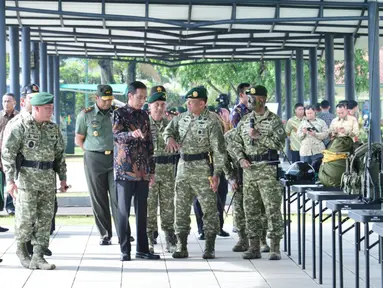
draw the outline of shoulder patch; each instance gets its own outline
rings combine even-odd
[[[85,112],[83,113],[88,113],[94,110],[94,106],[91,106],[87,108],[81,111]]]

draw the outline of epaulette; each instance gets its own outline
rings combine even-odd
[[[94,110],[94,106],[91,106],[87,108],[81,111],[85,112],[83,113],[88,113]]]

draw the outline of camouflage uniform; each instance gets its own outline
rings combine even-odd
[[[268,236],[272,241],[270,258],[274,258],[275,254],[279,254],[279,242],[283,234],[283,229],[282,218],[280,209],[282,200],[281,188],[279,183],[276,178],[277,166],[268,164],[267,160],[258,160],[250,161],[250,157],[268,157],[269,149],[278,150],[283,150],[286,137],[285,131],[282,123],[279,117],[267,109],[263,115],[256,115],[255,111],[246,115],[240,122],[234,135],[231,149],[233,154],[238,162],[243,159],[247,159],[251,164],[251,168],[243,170],[243,176],[244,208],[246,219],[246,226],[247,234],[250,239],[250,249],[245,253],[244,258],[251,254],[255,251],[259,251],[259,241],[262,236],[263,223],[261,216],[261,205],[264,204],[268,221]],[[249,135],[250,119],[255,119],[255,130],[258,130],[261,136],[258,140],[252,140]],[[260,254],[256,257],[260,258]]]
[[[225,160],[225,147],[223,134],[221,126],[217,116],[205,109],[199,116],[194,116],[190,111],[181,114],[173,119],[166,128],[163,134],[166,143],[169,138],[180,139],[181,149],[181,158],[178,164],[175,188],[175,228],[178,241],[177,246],[177,250],[173,255],[174,258],[181,258],[188,257],[187,247],[187,236],[190,231],[190,207],[196,195],[202,207],[203,213],[204,230],[206,237],[204,259],[206,255],[213,258],[215,241],[216,235],[220,230],[217,212],[216,194],[211,190],[209,179],[211,172],[207,163],[207,159],[203,159],[194,161],[186,161],[182,158],[203,153],[211,152],[214,168],[214,175],[219,175],[222,173]]]
[[[50,230],[54,209],[56,178],[58,172],[60,180],[66,180],[66,167],[64,149],[64,141],[58,125],[48,122],[40,124],[35,121],[31,114],[27,113],[20,113],[20,115],[12,124],[12,128],[5,132],[2,150],[2,159],[6,174],[7,181],[11,181],[15,179],[16,167],[16,154],[21,153],[29,163],[44,163],[45,168],[32,168],[22,164],[16,183],[18,188],[16,202],[15,235],[18,246],[31,240],[34,247],[34,255],[41,255],[47,248],[49,244]],[[55,161],[57,171],[53,170],[53,161]]]
[[[165,143],[162,134],[169,122],[165,117],[160,121],[155,121],[150,115],[150,124],[154,147],[154,156],[156,164],[155,179],[154,185],[149,189],[147,217],[147,231],[149,242],[149,248],[153,253],[153,245],[154,240],[153,233],[158,230],[157,225],[157,218],[158,202],[160,207],[161,228],[165,233],[168,252],[173,252],[171,246],[175,249],[174,220],[174,187],[175,183],[174,168],[175,159],[176,155],[165,152]],[[162,163],[167,161],[171,163]]]

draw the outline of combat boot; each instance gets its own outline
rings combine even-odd
[[[239,240],[238,241],[234,246],[232,249],[233,252],[246,252],[249,247],[249,242],[246,233],[243,231],[238,231]]]
[[[31,258],[28,252],[26,245],[26,243],[22,242],[17,242],[17,245],[16,254],[20,261],[21,265],[25,268],[29,268],[31,262]]]
[[[215,243],[216,235],[214,234],[206,234],[205,248],[204,251],[202,258],[205,259],[214,259],[215,257]]]
[[[173,258],[188,258],[189,254],[188,256],[187,243],[188,233],[182,233],[177,235],[177,246],[176,250],[172,255]]]
[[[270,252],[270,248],[267,243],[266,236],[267,232],[265,230],[261,238],[261,250],[259,250],[263,253],[265,253]]]
[[[274,239],[271,239],[270,244],[270,249],[269,260],[279,260],[281,259],[280,246],[280,239],[278,238]]]
[[[147,232],[148,241],[149,251],[150,253],[154,253],[154,237],[152,232]]]
[[[29,268],[33,270],[37,269],[46,270],[53,270],[57,267],[53,264],[49,264],[43,257],[45,249],[43,249],[39,246],[35,245],[34,248],[33,255],[30,263]]]
[[[242,254],[243,259],[258,259],[262,257],[261,255],[260,248],[260,242],[259,238],[250,238],[249,241],[249,247],[247,251]]]
[[[171,231],[165,231],[166,249],[167,252],[171,253],[175,252],[177,248],[176,246],[177,242],[176,237],[173,230],[169,230]]]

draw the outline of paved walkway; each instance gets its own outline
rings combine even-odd
[[[15,247],[13,237],[13,232],[0,234],[0,256],[4,261],[0,266],[1,287],[14,288],[27,287],[58,287],[68,288],[99,287],[154,287],[158,288],[217,287],[225,288],[234,287],[238,288],[253,287],[262,288],[331,287],[331,248],[330,227],[327,223],[324,227],[324,285],[320,286],[311,277],[311,235],[307,233],[307,266],[305,272],[296,263],[296,242],[294,238],[292,245],[292,260],[283,253],[283,261],[268,261],[265,254],[263,259],[249,261],[241,259],[241,253],[231,252],[231,247],[235,242],[236,234],[229,238],[218,238],[216,244],[216,259],[207,261],[201,258],[204,242],[198,240],[195,232],[189,236],[189,248],[190,258],[174,260],[169,253],[164,253],[164,235],[160,234],[160,243],[155,247],[155,251],[161,254],[162,259],[158,261],[137,260],[133,257],[132,261],[123,263],[119,262],[119,248],[117,244],[107,247],[98,245],[98,234],[94,226],[60,226],[52,238],[50,247],[55,255],[48,260],[59,267],[54,271],[33,271],[21,268],[15,253]],[[352,233],[346,236],[344,245],[345,277],[345,288],[354,287],[353,256]],[[371,280],[374,287],[380,287],[380,268],[375,257],[371,259]],[[363,258],[361,258],[361,276],[364,277]],[[378,255],[377,248],[373,248],[371,252],[374,257]],[[363,278],[360,286],[364,287]],[[296,233],[291,234],[295,238]],[[308,232],[312,230],[308,227]]]

